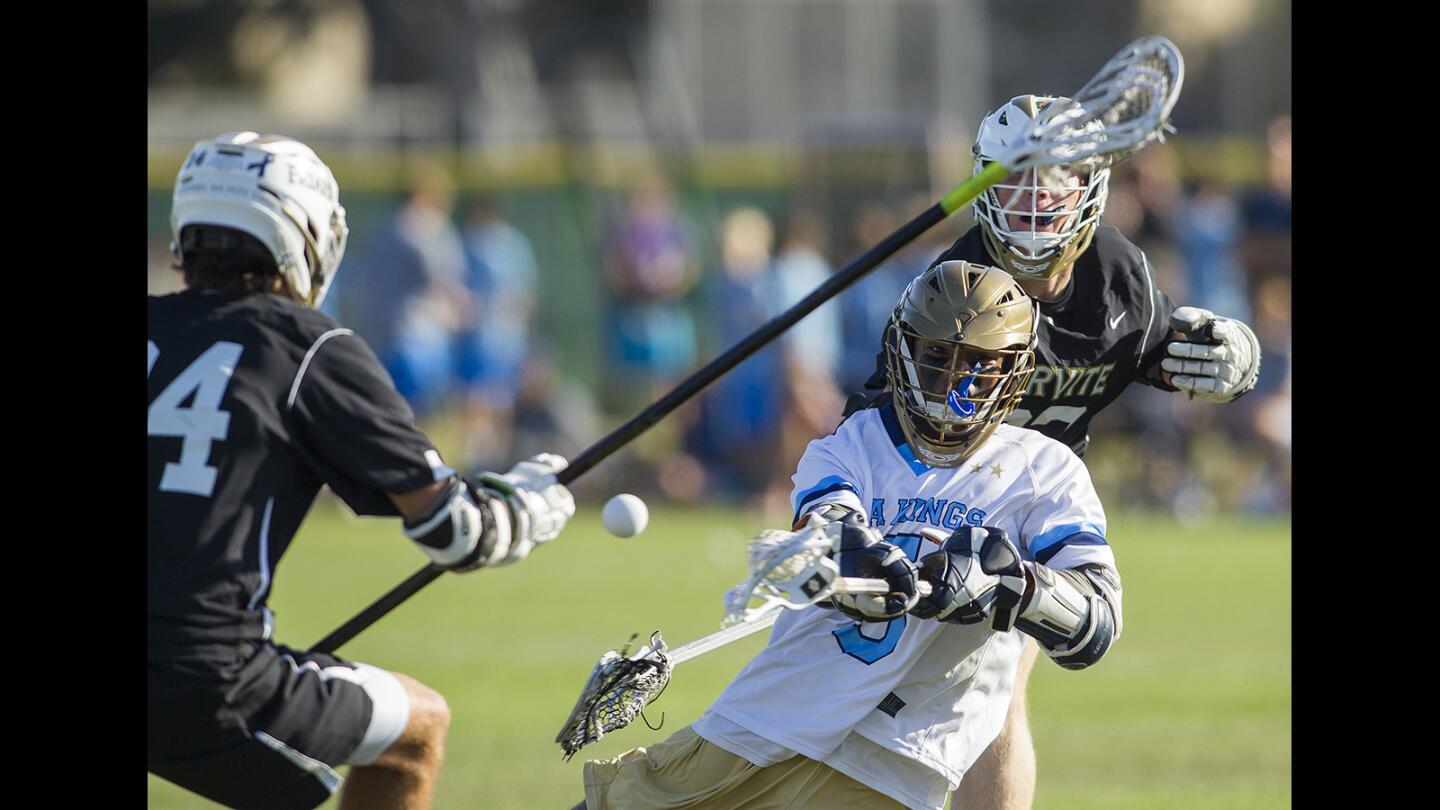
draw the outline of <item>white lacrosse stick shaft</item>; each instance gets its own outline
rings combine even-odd
[[[777,604],[748,621],[737,623],[711,634],[673,649],[667,656],[673,668],[681,663],[769,628],[773,625],[784,608]]]
[[[783,610],[803,607],[813,602],[794,604],[773,602],[761,608],[761,612],[744,621],[732,625],[721,630],[673,649],[668,655],[672,667],[681,663],[769,628],[773,625]],[[883,579],[838,577],[820,598],[834,594],[885,594],[890,592],[890,586]],[[931,588],[928,582],[918,581],[917,591],[923,596],[929,595]]]

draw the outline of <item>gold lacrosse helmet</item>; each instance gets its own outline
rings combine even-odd
[[[1009,176],[976,198],[972,207],[990,257],[1003,269],[1022,280],[1044,280],[1068,266],[1089,247],[1107,200],[1110,169],[1103,165],[1062,165],[1036,168]],[[1066,97],[1024,95],[1013,98],[983,119],[972,149],[975,158],[974,173],[978,175],[1000,154],[1024,138],[1042,111],[1053,104],[1074,104]]]
[[[948,261],[926,271],[911,282],[895,308],[885,334],[884,350],[896,416],[907,440],[919,460],[932,467],[955,468],[971,455],[1019,403],[1034,369],[1038,308],[1010,275],[1000,269],[958,261]]]

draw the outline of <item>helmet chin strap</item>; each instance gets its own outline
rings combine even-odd
[[[281,210],[289,217],[300,233],[306,245],[305,255],[301,259],[305,265],[306,275],[310,280],[309,288],[303,292],[306,302],[312,306],[318,307],[320,302],[316,299],[323,297],[320,289],[323,285],[323,276],[319,245],[307,226],[305,215],[299,208],[288,200],[281,203]]]

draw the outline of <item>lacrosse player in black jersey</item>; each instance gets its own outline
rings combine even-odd
[[[427,808],[441,763],[449,713],[443,697],[406,675],[277,644],[267,600],[275,568],[323,484],[359,515],[402,516],[404,532],[432,562],[458,572],[511,564],[558,535],[575,510],[572,496],[555,478],[566,462],[553,455],[538,455],[502,475],[486,473],[468,482],[444,464],[371,350],[360,338],[317,310],[341,261],[348,231],[333,175],[311,149],[291,139],[242,131],[196,143],[178,174],[172,209],[173,248],[188,289],[148,300],[148,481],[147,766],[150,772],[234,808],[311,808],[326,800],[342,782],[334,768],[351,765],[341,808]]]
[[[1227,403],[1254,388],[1259,372],[1261,346],[1248,325],[1196,307],[1177,307],[1156,285],[1148,258],[1115,228],[1100,222],[1108,194],[1109,168],[1058,166],[1035,169],[1006,178],[973,201],[976,224],[930,265],[952,260],[999,265],[1041,306],[1035,369],[1025,395],[1006,422],[1033,429],[1064,443],[1083,458],[1091,419],[1133,382]],[[952,800],[955,808],[1029,808],[1034,796],[1035,758],[1023,698],[1037,650],[1032,642],[1024,654],[1006,727],[961,783]],[[973,149],[976,175],[1027,129],[1055,97],[1028,95],[1015,97],[983,119]],[[852,396],[844,414],[885,402],[889,385],[882,354],[865,393]]]

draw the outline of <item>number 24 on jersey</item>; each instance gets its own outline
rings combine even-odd
[[[209,497],[213,492],[218,471],[208,464],[212,442],[224,440],[228,434],[230,415],[219,407],[243,350],[240,344],[221,340],[210,347],[170,382],[148,407],[148,435],[182,438],[180,461],[166,463],[159,487],[160,491],[179,492]],[[147,376],[153,369],[161,352],[153,341],[148,341],[148,359]],[[193,399],[188,408],[180,405],[193,394]]]

